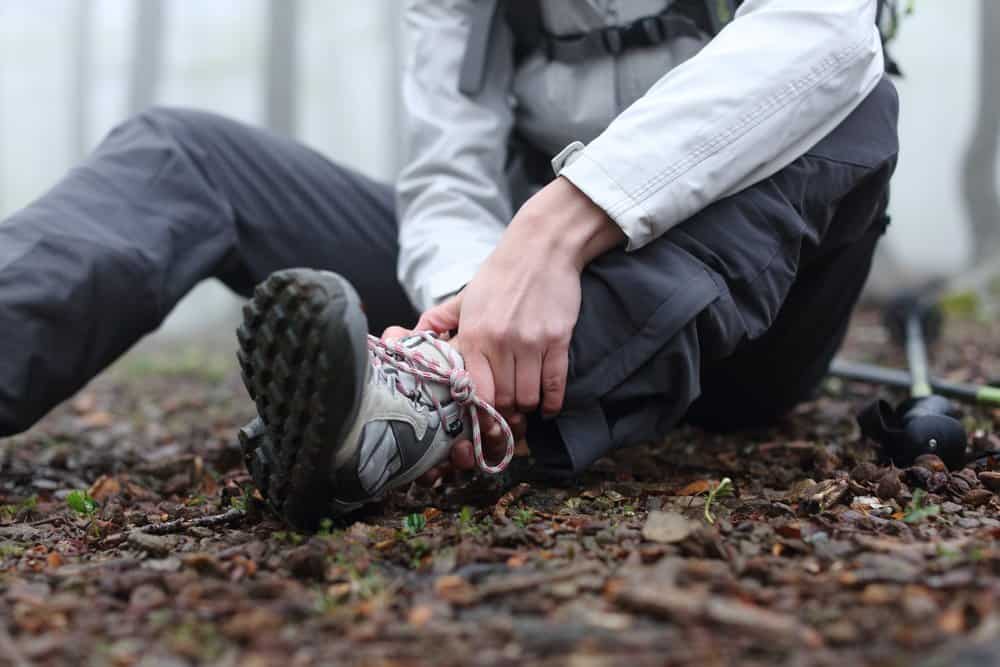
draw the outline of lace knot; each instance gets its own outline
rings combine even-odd
[[[457,367],[452,369],[449,378],[450,390],[452,398],[461,406],[467,406],[472,403],[475,390],[474,384],[469,373],[463,369]]]
[[[397,372],[411,375],[419,386],[428,382],[448,385],[451,397],[467,414],[472,423],[474,455],[479,468],[485,472],[496,474],[504,471],[514,454],[514,440],[512,432],[505,419],[490,405],[477,395],[471,376],[461,365],[461,358],[453,348],[430,332],[422,331],[413,334],[434,347],[443,357],[451,362],[451,369],[446,372],[441,365],[395,340],[385,341],[373,336],[368,335],[368,345],[374,366],[385,365],[394,368]],[[506,450],[502,460],[494,465],[487,463],[484,456],[478,409],[485,411],[500,427],[505,440]],[[434,406],[442,423],[446,422],[441,405],[431,392],[427,392],[427,396]]]

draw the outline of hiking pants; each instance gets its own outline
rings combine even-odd
[[[243,296],[275,270],[291,267],[327,269],[344,275],[360,293],[373,334],[392,324],[412,325],[418,317],[396,280],[397,228],[392,187],[366,178],[293,141],[205,112],[156,108],[118,125],[88,158],[39,199],[0,224],[0,437],[23,431],[82,386],[146,334],[156,329],[175,304],[200,281],[214,276]],[[823,376],[844,335],[849,316],[865,280],[877,239],[883,233],[888,184],[897,154],[895,90],[886,79],[830,136],[774,176],[712,205],[636,252],[610,251],[588,266],[582,277],[582,309],[573,335],[565,410],[554,421],[530,420],[529,444],[541,463],[553,472],[575,473],[614,448],[655,439],[683,419],[723,429],[768,422],[809,396]]]

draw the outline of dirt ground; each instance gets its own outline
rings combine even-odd
[[[934,459],[904,471],[877,465],[852,418],[875,390],[829,380],[822,396],[768,431],[717,436],[683,427],[662,443],[620,452],[574,483],[555,484],[523,476],[465,481],[430,490],[412,488],[344,525],[330,524],[314,536],[295,533],[273,518],[254,495],[233,436],[236,428],[253,415],[229,355],[184,349],[132,355],[28,433],[0,443],[0,665],[83,665],[550,665],[987,665],[1000,663],[999,459],[949,474]],[[950,323],[934,360],[954,380],[987,380],[1000,377],[998,325]],[[854,359],[900,362],[871,313],[855,319],[848,352]],[[1000,447],[995,431],[1000,411],[966,408],[964,417],[976,448]]]

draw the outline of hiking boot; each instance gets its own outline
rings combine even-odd
[[[382,341],[367,334],[367,323],[356,290],[342,277],[334,273],[302,269],[276,272],[260,285],[244,310],[244,321],[237,332],[243,381],[260,416],[240,431],[240,441],[247,466],[261,493],[281,516],[297,527],[315,529],[323,518],[344,514],[382,497],[388,490],[410,483],[446,458],[456,440],[471,438],[481,470],[500,473],[513,456],[513,436],[499,413],[476,396],[460,354],[446,342],[422,331],[398,341]],[[489,466],[483,458],[477,411],[484,410],[499,424],[507,440],[507,454],[496,466]]]

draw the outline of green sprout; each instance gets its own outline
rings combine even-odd
[[[421,513],[415,513],[406,516],[403,522],[403,532],[408,535],[412,536],[421,532],[426,526],[426,518]]]
[[[905,511],[903,522],[914,524],[913,523],[921,523],[924,519],[940,514],[941,509],[939,505],[934,504],[930,505],[925,505],[926,493],[923,489],[916,488],[914,491],[912,498]]]
[[[98,502],[90,496],[88,492],[84,490],[74,490],[67,495],[66,499],[66,503],[70,509],[81,515],[88,516],[93,515],[98,510],[99,506]]]
[[[529,508],[518,508],[514,513],[513,518],[514,522],[522,528],[525,527],[533,521],[535,515],[533,510]]]
[[[731,478],[725,477],[720,482],[709,489],[704,510],[704,517],[707,523],[714,525],[715,521],[715,517],[711,512],[711,508],[714,501],[718,498],[729,496],[733,494]]]

